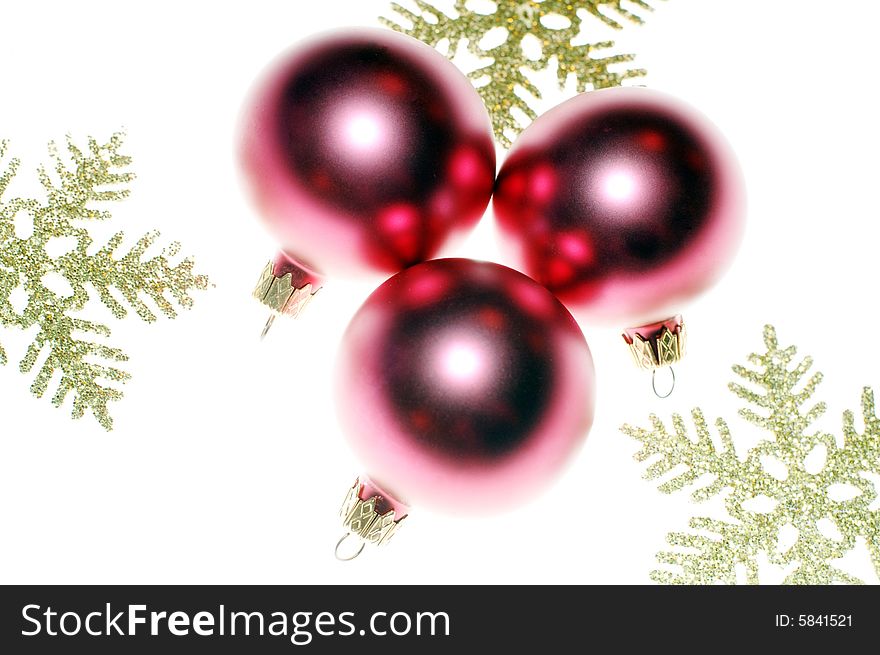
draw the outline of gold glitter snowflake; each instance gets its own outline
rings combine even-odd
[[[24,374],[31,371],[42,361],[30,390],[41,398],[58,372],[61,376],[51,402],[59,407],[73,391],[73,418],[80,418],[88,408],[105,430],[113,427],[107,404],[122,397],[121,390],[104,382],[123,384],[130,376],[114,365],[128,360],[121,350],[92,341],[88,335],[109,336],[109,327],[74,316],[85,308],[90,298],[87,285],[96,291],[99,300],[120,320],[128,314],[125,305],[114,295],[113,290],[145,321],[154,322],[156,315],[141,298],[149,297],[161,313],[173,318],[177,313],[165,294],[167,290],[181,307],[192,305],[188,290],[207,288],[207,277],[193,274],[194,262],[188,258],[173,266],[168,262],[180,249],[174,242],[160,255],[145,260],[145,251],[159,238],[156,232],[145,234],[129,252],[118,258],[113,255],[124,239],[121,231],[93,254],[88,251],[93,242],[84,224],[110,218],[110,213],[94,205],[123,199],[129,195],[128,184],[135,176],[127,170],[131,158],[119,153],[123,137],[117,133],[104,145],[90,138],[85,153],[67,138],[68,163],[53,142],[49,148],[55,176],[41,166],[37,174],[46,194],[45,202],[29,198],[3,198],[21,163],[17,158],[8,161],[0,176],[0,326],[27,330],[36,326],[36,335],[18,366]],[[73,292],[59,295],[45,283],[49,273],[63,276]],[[66,239],[74,244],[68,251],[53,258],[46,249],[57,239]],[[17,311],[13,302],[13,292],[23,289],[27,305]],[[17,237],[16,224],[24,220],[33,226],[28,237]],[[5,158],[6,142],[0,142],[0,163]],[[7,355],[0,344],[0,364],[7,363]]]
[[[589,16],[614,29],[622,29],[622,22],[643,23],[643,17],[627,9],[626,5],[646,12],[652,9],[648,2],[641,0],[542,0],[513,1],[495,0],[493,12],[481,13],[469,8],[467,0],[456,0],[454,18],[424,0],[413,0],[418,13],[392,2],[392,10],[410,24],[409,28],[385,17],[380,20],[388,26],[417,38],[434,47],[445,41],[447,56],[454,57],[461,41],[466,40],[469,51],[480,58],[491,58],[491,62],[469,73],[490,111],[497,140],[508,148],[527,122],[537,117],[529,103],[529,99],[541,99],[541,92],[525,73],[545,70],[555,58],[559,83],[562,88],[571,74],[575,77],[578,92],[620,85],[626,79],[645,75],[645,70],[623,67],[635,58],[629,54],[601,56],[601,52],[613,47],[613,41],[601,41],[578,45],[571,44],[581,33],[585,18]],[[506,39],[498,45],[485,49],[479,44],[488,33],[498,29],[506,30]],[[541,54],[536,58],[530,58],[524,45],[528,37],[535,38]]]
[[[878,495],[874,485],[864,474],[880,474],[880,419],[876,416],[873,392],[865,387],[862,397],[863,431],[859,433],[852,411],[844,413],[842,446],[832,435],[810,430],[811,423],[827,409],[823,402],[806,408],[823,376],[817,372],[798,388],[813,363],[809,356],[791,367],[796,348],[780,348],[773,326],[764,327],[765,354],[751,354],[750,361],[757,369],[734,365],[734,372],[757,391],[737,383],[728,385],[731,391],[754,407],[739,410],[742,417],[771,434],[739,460],[729,428],[721,418],[715,423],[720,439],[720,448],[713,440],[702,410],[692,412],[698,438],[690,438],[682,416],[673,415],[673,434],[652,414],[650,429],[623,426],[623,431],[644,445],[635,458],[639,461],[657,458],[646,470],[646,478],[653,479],[673,473],[658,489],[669,493],[693,486],[692,499],[701,502],[730,490],[723,500],[730,522],[696,517],[689,522],[695,533],[669,533],[668,543],[679,550],[657,554],[659,562],[679,567],[680,573],[657,569],[650,577],[661,583],[691,584],[736,583],[736,566],[744,567],[748,584],[758,584],[758,554],[763,554],[771,564],[793,568],[784,581],[789,584],[861,583],[833,563],[853,549],[859,536],[865,539],[875,569],[880,576],[880,511],[869,508]],[[806,459],[817,450],[825,449],[825,464],[817,471]],[[782,530],[797,536],[787,546]],[[760,499],[766,510],[761,512],[754,499]]]

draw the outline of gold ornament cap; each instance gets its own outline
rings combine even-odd
[[[681,360],[685,354],[686,342],[686,332],[684,323],[681,315],[676,315],[663,321],[658,322],[633,328],[627,328],[622,335],[629,348],[634,361],[640,368],[651,371],[674,364]]]
[[[296,318],[322,286],[322,277],[318,274],[282,252],[274,260],[267,263],[253,292],[253,296],[265,305],[273,312],[273,317],[278,314]]]
[[[344,561],[353,559],[359,555],[366,544],[381,545],[386,544],[395,534],[400,524],[408,515],[409,507],[384,490],[366,476],[361,476],[355,482],[346,495],[340,511],[340,515],[345,533],[336,545],[336,558]],[[340,547],[350,537],[355,537],[361,542],[355,552],[349,556],[341,556]]]

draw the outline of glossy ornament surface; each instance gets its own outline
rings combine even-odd
[[[339,406],[344,428],[371,478],[396,498],[462,513],[478,512],[513,505],[528,498],[551,481],[586,437],[593,418],[594,374],[590,350],[575,320],[554,296],[527,276],[497,264],[461,259],[441,259],[420,264],[391,277],[370,296],[352,320],[343,339],[338,368]]]
[[[272,65],[247,101],[241,128],[240,162],[261,214],[287,256],[322,275],[369,271],[391,273],[435,255],[450,237],[464,232],[478,222],[491,196],[495,170],[495,153],[488,114],[479,96],[465,76],[440,53],[413,38],[384,29],[356,29],[320,36],[288,52]]]
[[[650,89],[621,87],[584,93],[543,114],[518,137],[495,182],[494,211],[514,266],[548,287],[573,311],[591,318],[634,323],[665,318],[681,303],[712,285],[730,264],[741,240],[745,213],[744,182],[734,153],[717,128],[698,112],[670,96]]]

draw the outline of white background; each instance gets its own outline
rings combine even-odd
[[[78,422],[28,393],[31,379],[16,370],[31,335],[0,331],[11,362],[0,370],[0,582],[36,583],[645,582],[668,531],[685,529],[690,515],[715,511],[691,505],[687,495],[662,496],[631,458],[638,445],[617,431],[622,422],[645,424],[651,410],[665,416],[701,404],[709,417],[726,416],[742,448],[761,436],[734,414],[740,403],[726,391],[731,365],[760,347],[763,323],[774,322],[783,341],[814,355],[827,380],[818,392],[830,407],[819,426],[838,435],[842,410],[858,407],[862,385],[880,386],[876,299],[879,131],[874,83],[880,4],[867,0],[844,2],[740,0],[661,0],[645,25],[614,34],[621,51],[638,52],[637,64],[650,70],[644,84],[676,94],[702,109],[726,132],[741,158],[751,196],[747,236],[736,263],[721,284],[685,309],[691,330],[691,356],[678,370],[680,386],[668,402],[652,397],[649,377],[633,368],[614,328],[583,324],[597,363],[597,418],[586,445],[566,472],[546,493],[515,512],[478,520],[436,515],[417,507],[394,543],[347,565],[334,561],[338,505],[359,469],[333,419],[331,375],[335,349],[348,318],[377,281],[331,282],[298,322],[279,321],[264,344],[256,339],[266,315],[249,294],[274,245],[241,192],[234,159],[235,120],[253,76],[279,51],[310,32],[347,25],[375,25],[387,1],[167,2],[17,2],[4,5],[0,54],[0,133],[24,161],[14,193],[35,192],[33,171],[44,159],[46,141],[73,135],[105,137],[124,125],[137,177],[132,198],[114,208],[115,220],[99,234],[125,228],[130,241],[156,227],[166,242],[178,238],[216,285],[177,320],[114,322],[111,341],[131,355],[125,400],[112,406],[117,428],[108,435],[88,416]],[[485,220],[459,254],[489,259],[495,257],[491,220]],[[844,568],[876,582],[862,543]],[[767,569],[764,580],[780,581],[781,572]],[[563,96],[549,91],[547,107]]]

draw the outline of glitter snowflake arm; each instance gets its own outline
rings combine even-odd
[[[734,585],[737,581],[737,565],[744,566],[746,573],[746,579],[749,584],[758,584],[758,559],[759,545],[754,543],[748,531],[739,525],[706,518],[692,518],[689,526],[701,533],[671,533],[666,537],[669,545],[680,550],[660,552],[656,557],[659,563],[676,567],[678,572],[660,569],[651,572],[651,579],[662,584],[714,584],[718,582]]]
[[[470,23],[466,20],[462,20],[462,10],[468,12],[463,2],[456,2],[456,9],[459,14],[459,18],[453,18],[424,0],[414,0],[414,4],[418,7],[418,14],[395,2],[391,4],[392,11],[411,24],[410,28],[405,28],[395,21],[382,17],[380,21],[398,31],[404,32],[431,46],[436,48],[442,40],[448,41],[447,55],[451,58],[457,53],[460,41],[468,39]]]
[[[626,9],[624,3],[628,2],[631,6],[635,6],[646,12],[653,11],[651,5],[643,0],[587,0],[584,4],[584,8],[590,13],[612,27],[618,29],[622,28],[622,24],[608,14],[615,13],[623,19],[636,23],[642,23],[644,22],[641,16]]]
[[[90,284],[97,290],[101,300],[117,318],[123,318],[128,314],[126,306],[119,302],[111,291],[115,288],[143,321],[154,322],[157,316],[141,298],[141,293],[149,297],[162,313],[170,318],[176,318],[177,312],[165,294],[169,292],[181,307],[190,308],[193,302],[188,290],[206,288],[208,282],[205,276],[194,274],[194,259],[186,258],[173,267],[168,260],[178,255],[180,244],[172,243],[159,255],[148,259],[144,258],[145,253],[159,238],[159,232],[152,232],[142,237],[128,253],[117,260],[113,255],[125,237],[121,232],[114,235],[106,245],[93,255],[87,253],[91,241],[86,235],[82,235],[75,250],[59,258],[56,263],[56,269],[66,278],[73,288],[75,296],[87,298],[86,284]]]
[[[744,408],[739,411],[740,415],[750,422],[772,433],[781,449],[791,460],[801,459],[816,445],[810,441],[800,438],[811,423],[826,411],[825,403],[817,403],[804,413],[800,410],[811,398],[822,379],[821,373],[814,373],[799,392],[796,388],[813,365],[812,358],[806,357],[790,371],[789,367],[796,354],[796,347],[780,348],[774,327],[767,325],[764,330],[765,353],[749,355],[749,362],[757,366],[757,370],[738,365],[733,366],[733,371],[742,379],[760,390],[756,391],[738,383],[730,383],[729,388],[736,395],[758,409]],[[828,445],[833,445],[833,439],[828,434],[817,437]]]
[[[462,41],[467,41],[468,51],[481,58],[492,57],[494,61],[467,74],[474,82],[492,116],[496,137],[509,147],[511,142],[506,135],[509,131],[515,133],[520,130],[515,111],[520,111],[530,120],[536,119],[536,114],[524,97],[514,91],[519,88],[539,99],[541,93],[517,65],[507,66],[495,65],[503,60],[518,60],[521,56],[521,45],[511,38],[489,51],[480,48],[479,40],[492,26],[483,25],[483,20],[493,17],[470,11],[461,0],[456,3],[457,17],[453,18],[424,0],[414,0],[420,13],[415,13],[397,3],[392,3],[392,10],[409,23],[411,27],[405,28],[397,22],[383,18],[379,19],[386,25],[416,38],[436,48],[443,41],[447,42],[446,53],[450,59],[456,55]],[[503,14],[507,9],[499,5],[499,20],[503,20]]]
[[[762,553],[769,563],[789,569],[785,584],[862,583],[859,579],[838,567],[836,561],[855,548],[858,536],[866,540],[875,571],[880,575],[880,511],[870,508],[877,497],[876,485],[863,474],[880,474],[880,420],[876,415],[873,393],[865,388],[862,397],[863,432],[857,429],[853,412],[844,413],[844,440],[841,446],[832,435],[811,430],[811,425],[825,410],[825,404],[811,402],[822,374],[808,375],[813,363],[809,356],[795,363],[796,348],[780,348],[773,326],[764,327],[765,352],[749,356],[750,367],[737,365],[732,368],[742,381],[728,385],[731,391],[750,405],[739,412],[743,418],[764,430],[767,436],[749,450],[745,460],[720,461],[711,446],[702,452],[686,439],[682,421],[676,416],[676,435],[669,435],[656,417],[652,416],[653,429],[641,430],[624,426],[624,430],[644,443],[637,460],[660,454],[660,459],[652,465],[659,476],[685,464],[685,470],[666,483],[672,491],[692,481],[694,469],[714,473],[713,464],[720,468],[715,484],[721,479],[730,491],[723,499],[730,523],[701,518],[690,521],[697,534],[671,533],[667,541],[677,550],[658,554],[659,562],[676,566],[676,571],[655,571],[651,577],[660,582],[685,583],[736,582],[736,565],[745,566],[748,582],[757,582],[757,556]],[[794,536],[794,543],[782,545],[781,536],[784,527]],[[825,464],[820,466],[812,456],[824,450]],[[699,425],[702,413],[694,410],[699,434],[708,432]],[[778,467],[772,475],[766,469],[772,459]],[[722,435],[722,442],[729,442],[729,435]]]
[[[14,234],[13,220],[18,210],[17,203],[11,203],[7,205],[4,201],[4,195],[10,183],[16,174],[19,164],[18,159],[12,159],[5,167],[0,174],[0,244],[6,243]],[[12,270],[8,270],[1,259],[0,261],[0,326],[6,326],[14,323],[15,319],[9,299],[12,292],[18,282],[17,276]],[[6,154],[8,143],[4,140],[0,140],[0,162],[2,162]],[[0,345],[0,365],[5,365],[7,361],[7,355],[1,343]]]
[[[705,501],[727,489],[733,490],[726,500],[729,510],[734,514],[741,494],[741,479],[764,475],[752,461],[740,462],[727,424],[720,418],[715,423],[721,447],[717,448],[702,410],[696,409],[691,412],[696,431],[696,441],[690,437],[682,416],[673,414],[673,431],[671,435],[657,415],[650,415],[651,427],[647,429],[624,425],[622,431],[642,443],[642,448],[634,457],[640,463],[654,459],[645,472],[645,479],[655,479],[674,474],[657,488],[667,494],[695,485],[708,478],[708,484],[696,487],[690,496],[697,502]],[[666,539],[671,546],[685,550],[660,552],[656,557],[660,563],[678,566],[680,573],[657,569],[650,575],[655,581],[671,584],[705,584],[717,582],[736,583],[736,565],[744,565],[749,582],[757,579],[757,554],[766,544],[759,531],[752,530],[750,525],[720,522],[707,518],[693,518],[690,523],[691,528],[702,533],[670,533]]]
[[[598,89],[619,86],[626,80],[647,75],[647,70],[639,68],[626,68],[620,71],[612,69],[613,65],[629,63],[635,59],[634,55],[624,54],[605,57],[593,57],[594,53],[613,47],[613,42],[605,41],[597,43],[578,46],[566,46],[562,44],[548,44],[545,48],[545,56],[542,60],[549,66],[549,60],[555,56],[557,63],[557,77],[560,88],[564,87],[570,74],[575,76],[577,92],[581,93],[591,89]]]
[[[5,168],[0,175],[0,203],[2,203],[3,197],[11,181],[14,177],[20,163],[18,159],[12,159],[5,167]],[[8,142],[5,140],[0,140],[0,161],[2,161],[6,155],[8,147]]]
[[[124,169],[131,164],[131,158],[119,153],[124,136],[116,132],[106,144],[100,144],[93,138],[88,139],[88,152],[84,153],[74,142],[71,137],[67,136],[67,150],[72,161],[72,167],[67,163],[55,143],[50,143],[50,155],[54,162],[54,170],[59,180],[55,182],[44,167],[40,167],[39,176],[48,197],[47,211],[44,220],[53,220],[68,224],[75,220],[104,220],[110,217],[110,211],[93,208],[92,203],[116,201],[129,197],[130,189],[126,186],[135,178],[134,174]]]
[[[822,482],[823,486],[829,487],[833,484],[849,485],[859,492],[850,499],[831,504],[830,514],[842,533],[846,535],[858,534],[864,536],[876,574],[880,578],[880,510],[870,509],[878,496],[876,488],[863,474],[868,473],[880,476],[880,420],[877,416],[873,391],[864,387],[862,395],[862,417],[864,429],[861,433],[857,428],[854,413],[850,411],[845,412],[843,421],[844,443],[842,448],[835,448],[829,455]]]
[[[691,412],[697,434],[696,442],[690,438],[683,418],[677,414],[673,415],[674,431],[671,435],[657,415],[649,416],[653,427],[646,429],[624,425],[622,431],[642,443],[642,448],[635,456],[637,461],[643,462],[656,458],[648,467],[645,473],[645,479],[658,479],[675,470],[675,475],[657,487],[664,493],[672,493],[695,484],[705,475],[714,477],[709,484],[695,489],[692,493],[692,499],[702,501],[718,494],[726,487],[734,487],[739,477],[744,473],[743,466],[739,461],[726,423],[720,419],[715,422],[722,446],[720,450],[716,448],[703,413],[698,409]]]
[[[73,397],[73,417],[78,418],[90,409],[100,424],[108,430],[113,426],[107,405],[123,395],[112,383],[124,383],[130,376],[115,365],[128,359],[122,351],[96,342],[94,337],[107,337],[110,333],[107,326],[72,316],[89,304],[91,287],[116,318],[123,318],[131,307],[147,323],[156,320],[156,314],[144,300],[150,300],[160,312],[172,318],[177,314],[172,299],[184,308],[192,305],[190,290],[207,288],[208,278],[193,273],[194,263],[189,257],[173,266],[168,259],[176,256],[180,247],[175,242],[159,255],[147,257],[147,251],[159,237],[157,232],[148,233],[120,258],[115,255],[124,238],[119,232],[95,253],[88,252],[93,242],[84,223],[111,217],[104,205],[127,198],[133,174],[127,170],[131,158],[120,153],[123,137],[117,133],[105,144],[89,138],[87,149],[82,150],[68,137],[66,157],[51,143],[52,169],[39,168],[39,177],[47,196],[44,204],[32,199],[16,199],[0,206],[0,321],[26,330],[37,325],[37,333],[19,366],[25,374],[39,367],[30,391],[41,398],[59,373],[60,377],[52,402],[60,406],[71,393]],[[17,238],[11,219],[21,212],[31,216],[34,231],[28,238]],[[74,249],[54,258],[47,253],[47,245],[55,238],[73,238]],[[29,298],[24,310],[16,313],[9,301],[10,292],[21,285]],[[57,292],[45,284],[47,273],[61,276],[69,285],[73,293]],[[7,176],[0,176],[0,195],[8,184]]]
[[[83,416],[86,409],[90,409],[100,424],[107,430],[112,429],[112,419],[108,410],[108,402],[118,400],[123,396],[120,390],[100,383],[101,379],[122,384],[130,378],[127,373],[117,368],[90,362],[87,358],[91,356],[115,362],[125,362],[128,358],[120,350],[74,337],[74,333],[89,333],[106,337],[111,333],[105,326],[68,317],[60,313],[46,315],[40,323],[40,330],[34,341],[29,347],[19,369],[25,374],[33,369],[42,351],[47,348],[49,352],[31,387],[31,392],[38,397],[43,397],[56,371],[61,371],[61,379],[52,400],[54,406],[61,406],[70,392],[74,392],[72,416],[77,419]]]
[[[622,29],[622,22],[642,23],[642,17],[627,9],[621,0],[542,0],[498,1],[494,12],[483,14],[468,8],[465,0],[456,0],[454,18],[424,0],[413,0],[418,12],[412,11],[397,3],[392,3],[392,10],[402,21],[380,18],[386,25],[415,37],[434,47],[447,42],[447,56],[454,57],[462,40],[466,41],[469,52],[489,62],[469,73],[491,114],[496,138],[508,148],[524,123],[537,117],[529,101],[541,98],[540,90],[528,79],[527,72],[537,72],[549,67],[555,58],[560,88],[573,74],[579,92],[592,88],[603,88],[621,84],[625,79],[645,75],[645,70],[623,67],[634,59],[632,55],[599,56],[614,44],[608,40],[582,45],[572,45],[572,40],[578,37],[584,22],[580,12],[584,11],[615,29]],[[498,27],[506,29],[506,37],[502,43],[486,50],[479,43],[491,31]],[[523,47],[524,38],[537,37],[542,53],[537,60],[528,57]],[[552,16],[561,18],[560,26],[549,28],[544,19]],[[643,10],[651,10],[651,6],[643,0],[628,3]]]

